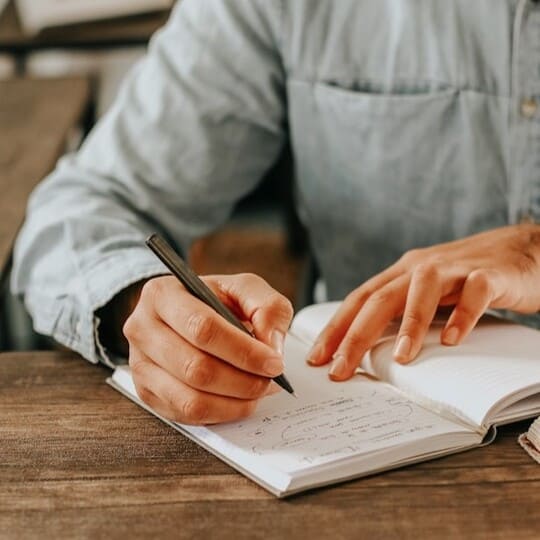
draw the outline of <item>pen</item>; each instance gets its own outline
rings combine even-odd
[[[219,299],[178,254],[174,250],[166,240],[157,234],[153,234],[146,240],[146,244],[153,252],[180,281],[191,294],[212,308],[234,326],[251,336],[255,337]],[[273,379],[278,385],[289,393],[295,396],[294,390],[285,376],[282,374]]]

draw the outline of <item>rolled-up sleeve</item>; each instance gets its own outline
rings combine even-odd
[[[131,72],[111,110],[91,133],[78,153],[62,158],[54,172],[37,188],[29,201],[27,219],[16,243],[11,285],[14,293],[23,295],[37,331],[49,335],[93,362],[108,361],[98,342],[96,311],[129,284],[164,272],[164,268],[143,245],[148,233],[159,231],[185,252],[194,239],[209,232],[225,221],[237,200],[251,190],[276,158],[284,141],[284,76],[280,53],[280,14],[278,2],[263,0],[183,0],[172,14],[167,26],[152,39],[146,58]]]

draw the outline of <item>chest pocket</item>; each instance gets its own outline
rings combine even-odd
[[[402,94],[384,94],[353,91],[325,84],[294,81],[288,85],[292,135],[298,163],[300,202],[307,220],[332,228],[357,230],[359,235],[374,245],[389,244],[397,253],[413,247],[444,241],[486,228],[504,224],[507,212],[506,193],[507,161],[506,121],[508,104],[504,98],[467,90],[448,89]]]

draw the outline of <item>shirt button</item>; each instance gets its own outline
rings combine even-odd
[[[537,101],[533,98],[526,98],[522,100],[520,108],[522,115],[526,118],[532,118],[535,114],[538,108]]]

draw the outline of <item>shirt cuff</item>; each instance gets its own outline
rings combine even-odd
[[[51,302],[51,298],[39,292],[26,296],[29,304],[38,303],[34,306],[28,305],[30,310],[38,316],[34,316],[34,326],[36,331],[51,336],[60,343],[77,352],[92,363],[103,363],[112,368],[123,362],[121,358],[111,356],[99,341],[98,331],[101,321],[96,315],[97,311],[108,303],[115,296],[130,285],[142,280],[171,273],[147,248],[133,248],[115,252],[102,259],[77,280],[77,292]]]

